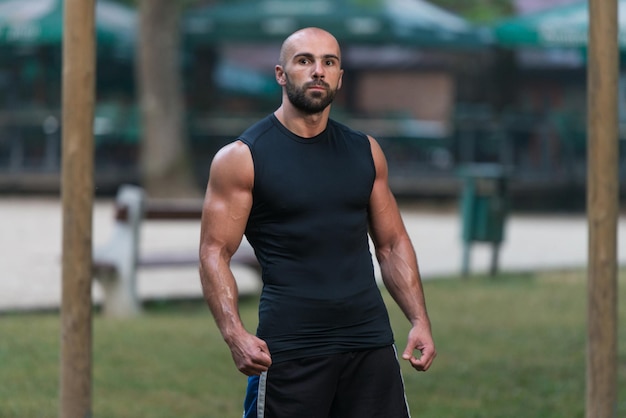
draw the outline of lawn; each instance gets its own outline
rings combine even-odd
[[[413,416],[422,418],[521,417],[585,417],[586,281],[584,272],[552,272],[539,274],[519,274],[490,277],[450,278],[425,282],[425,289],[439,355],[429,373],[418,373],[403,365],[408,398]],[[127,320],[110,320],[95,314],[93,333],[93,416],[99,418],[240,417],[245,378],[238,373],[206,307],[199,301],[151,303],[143,316]],[[56,313],[17,313],[0,315],[0,418],[56,417],[58,413],[59,319]],[[617,416],[626,416],[626,306],[626,280],[620,279],[619,300],[619,399]],[[385,292],[400,352],[404,347],[408,324]],[[257,298],[249,298],[241,301],[241,313],[250,330],[255,327]]]

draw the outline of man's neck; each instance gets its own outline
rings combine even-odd
[[[323,132],[327,125],[330,111],[330,105],[320,113],[312,114],[305,114],[291,106],[286,106],[283,104],[273,113],[279,121],[289,130],[293,133],[304,138],[312,138]]]

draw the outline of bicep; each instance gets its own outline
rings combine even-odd
[[[201,252],[214,250],[219,251],[220,255],[230,258],[241,242],[245,229],[252,204],[253,167],[250,152],[247,146],[240,142],[236,142],[227,146],[218,152],[212,162],[203,207],[201,233]]]

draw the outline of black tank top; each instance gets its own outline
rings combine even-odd
[[[270,115],[249,128],[238,139],[249,146],[254,165],[253,203],[245,234],[254,249],[262,269],[263,288],[260,301],[257,335],[267,342],[274,362],[304,357],[373,348],[393,344],[393,337],[386,309],[376,282],[368,242],[368,206],[375,175],[375,169],[369,141],[364,135],[330,119],[324,132],[312,138],[302,138],[292,133],[282,125],[274,115]]]

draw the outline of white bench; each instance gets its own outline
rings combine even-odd
[[[94,250],[92,268],[94,277],[103,289],[103,311],[106,316],[126,317],[138,314],[142,310],[137,288],[137,269],[150,269],[199,266],[199,252],[174,252],[146,254],[140,251],[141,228],[145,221],[201,220],[202,210],[201,201],[196,204],[169,202],[147,202],[142,188],[130,185],[122,185],[116,197],[114,214],[115,222],[110,239],[106,244]],[[254,268],[259,272],[259,266],[251,247],[244,242],[232,258],[232,263]]]

